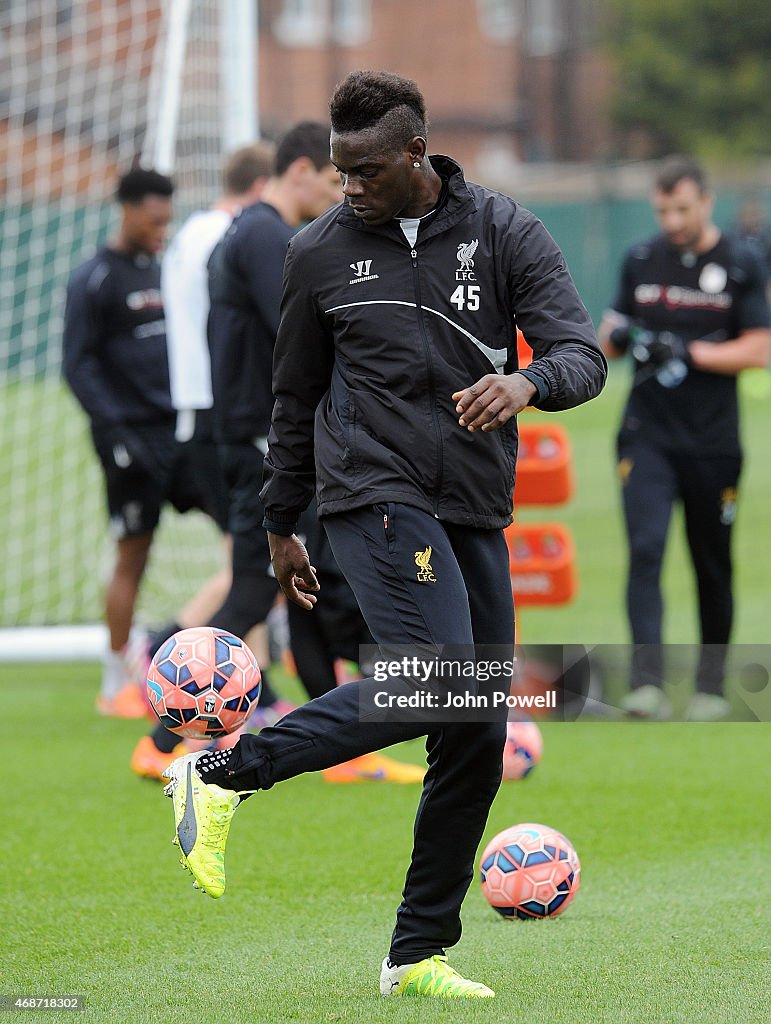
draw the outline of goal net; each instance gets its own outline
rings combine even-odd
[[[176,183],[174,228],[194,209],[207,206],[219,192],[222,155],[235,144],[255,139],[256,123],[240,130],[224,117],[226,66],[233,75],[233,38],[224,39],[223,10],[231,4],[212,0],[12,0],[0,6],[0,143],[4,199],[0,215],[0,629],[100,622],[103,587],[112,562],[100,469],[91,448],[86,419],[61,380],[61,331],[65,287],[70,272],[97,249],[117,226],[117,210],[112,198],[116,177],[141,154],[142,163],[173,173]],[[203,515],[166,512],[158,531],[137,615],[148,624],[169,617],[222,562],[218,533]]]

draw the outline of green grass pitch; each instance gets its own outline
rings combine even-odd
[[[386,949],[409,852],[418,787],[390,785],[329,786],[317,775],[303,776],[254,797],[237,812],[228,848],[228,892],[216,903],[195,892],[175,861],[171,807],[157,784],[134,778],[126,764],[144,724],[99,719],[92,708],[99,675],[94,665],[0,667],[4,778],[0,920],[0,994],[80,994],[88,1005],[82,1021],[159,1022],[227,1021],[233,1024],[479,1021],[634,1024],[748,1024],[768,1020],[769,916],[768,847],[769,725],[745,723],[715,725],[598,723],[544,724],[545,757],[527,781],[505,784],[494,804],[485,839],[517,821],[543,821],[567,833],[582,859],[582,890],[562,918],[543,922],[505,922],[486,906],[475,878],[464,906],[464,936],[450,957],[459,970],[496,988],[494,1003],[382,999],[377,993],[379,963]],[[27,1011],[19,1020],[73,1020],[73,1014]],[[420,761],[422,745],[414,743],[395,750],[401,758]]]
[[[176,863],[170,806],[157,785],[131,776],[127,759],[144,725],[99,719],[92,710],[100,671],[91,665],[0,665],[2,749],[6,785],[0,844],[0,995],[83,995],[89,1008],[84,1015],[26,1011],[18,1019],[174,1024],[225,1020],[232,1024],[489,1021],[511,1024],[749,1024],[767,1020],[771,887],[768,869],[771,724],[641,725],[605,722],[543,725],[545,757],[528,781],[503,784],[483,841],[511,823],[534,820],[558,827],[573,840],[582,860],[582,889],[563,917],[547,922],[505,923],[485,905],[476,879],[464,905],[464,936],[450,957],[457,969],[496,988],[493,1004],[381,999],[377,994],[378,966],[387,946],[409,854],[417,786],[328,786],[316,775],[299,778],[253,798],[236,814],[228,849],[228,891],[220,902],[198,895]],[[624,643],[623,595],[624,548],[613,467],[613,440],[629,375],[616,367],[603,398],[559,417],[571,434],[576,464],[577,496],[563,509],[522,509],[522,519],[558,519],[569,524],[577,542],[580,589],[577,601],[565,607],[520,610],[521,638],[526,643]],[[748,398],[743,413],[747,457],[735,541],[738,644],[763,644],[768,631],[768,509],[771,504],[771,400]],[[693,586],[679,520],[675,520],[665,567],[667,641],[685,643],[696,639]],[[421,761],[421,744],[397,749],[402,758]]]

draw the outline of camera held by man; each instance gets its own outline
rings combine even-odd
[[[610,332],[610,341],[621,351],[630,350],[638,365],[650,367],[662,386],[676,388],[687,376],[690,360],[687,344],[681,336],[671,331],[653,331],[632,320],[615,328]]]

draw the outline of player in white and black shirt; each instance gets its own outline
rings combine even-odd
[[[767,366],[771,341],[763,268],[751,247],[721,233],[712,220],[713,201],[698,163],[678,157],[666,162],[657,179],[652,203],[662,234],[631,248],[624,259],[618,293],[600,325],[599,336],[607,355],[614,359],[630,351],[635,361],[634,377],[618,437],[618,461],[630,555],[627,602],[633,642],[632,691],[624,704],[631,714],[664,718],[671,712],[661,690],[662,601],[660,575],[671,511],[676,500],[683,503],[687,536],[698,588],[702,650],[689,718],[723,717],[729,709],[722,695],[725,655],[733,619],[731,537],[742,458],[739,434],[737,375],[744,369]]]
[[[228,538],[228,492],[213,432],[212,377],[206,326],[210,308],[207,264],[212,252],[239,211],[257,202],[273,169],[274,145],[264,142],[237,148],[226,160],[222,171],[223,191],[209,209],[194,211],[176,233],[165,252],[161,264],[161,289],[166,322],[166,335],[171,402],[176,420],[176,436],[197,479],[204,481],[213,505],[214,519]],[[150,633],[138,659],[149,659],[173,632],[205,623],[220,606],[230,586],[230,566],[216,575],[169,621]],[[180,739],[158,724],[150,735],[140,739],[132,755],[131,768],[140,775],[159,777]]]

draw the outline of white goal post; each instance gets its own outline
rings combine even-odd
[[[46,652],[48,657],[91,658],[103,639],[101,595],[112,557],[99,467],[91,449],[86,419],[61,380],[61,334],[64,292],[69,273],[110,236],[118,213],[112,198],[116,177],[137,159],[175,175],[175,229],[192,210],[209,205],[219,192],[222,158],[229,149],[259,137],[256,112],[257,4],[246,0],[11,0],[0,7],[0,155],[4,169],[4,199],[0,218],[0,661]],[[165,512],[140,599],[139,617],[148,624],[168,618],[222,562],[221,545],[215,528],[200,514],[179,515]]]

